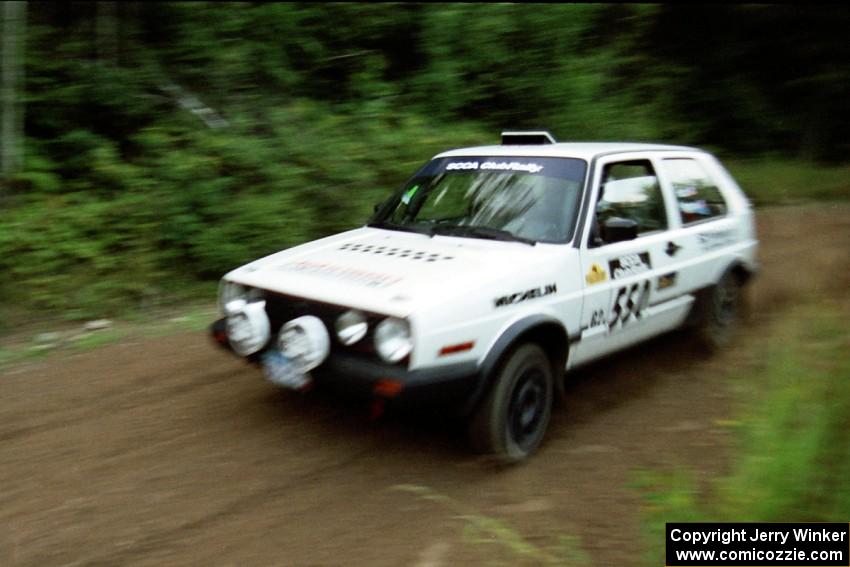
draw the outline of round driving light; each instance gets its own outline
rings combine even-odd
[[[282,354],[293,362],[300,372],[308,372],[321,364],[327,357],[330,351],[330,338],[324,325],[318,317],[308,315],[296,318],[283,325],[278,336],[278,347]]]
[[[241,356],[247,356],[257,352],[265,346],[270,337],[270,323],[265,311],[265,301],[247,303],[241,299],[235,299],[226,304],[225,311],[227,315],[226,322],[226,331],[228,342],[236,353]]]
[[[353,310],[349,310],[339,316],[336,321],[335,325],[335,329],[338,340],[344,345],[348,346],[356,343],[365,337],[368,330],[368,324],[366,316],[361,312]]]
[[[236,300],[244,300],[247,302],[252,302],[259,301],[264,299],[264,291],[260,289],[246,286],[233,282],[222,280],[219,290],[219,301],[222,308]]]
[[[237,299],[246,299],[246,291],[244,286],[228,281],[222,280],[219,290],[219,301],[222,308]]]
[[[412,341],[409,324],[404,320],[391,317],[383,321],[376,327],[374,341],[376,349],[383,360],[394,363],[400,361],[410,354],[412,347]]]

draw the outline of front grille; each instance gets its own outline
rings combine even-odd
[[[375,354],[373,343],[373,333],[375,327],[383,317],[371,314],[367,314],[369,329],[366,336],[354,345],[345,346],[338,342],[334,328],[337,317],[349,308],[270,292],[265,293],[266,306],[265,310],[270,320],[272,336],[276,336],[283,324],[300,316],[311,315],[319,318],[324,324],[331,339],[331,349],[344,349],[352,354],[357,353],[367,356],[371,356]]]

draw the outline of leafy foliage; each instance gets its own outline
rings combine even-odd
[[[846,9],[824,9],[801,14],[797,7],[462,4],[113,3],[32,3],[27,20],[24,169],[0,185],[5,198],[0,214],[0,293],[30,307],[83,317],[161,300],[194,282],[207,281],[252,258],[363,222],[381,200],[431,154],[449,147],[494,141],[499,128],[544,127],[565,139],[631,139],[706,144],[728,151],[844,160],[850,147],[839,134],[848,130]],[[835,174],[826,190],[807,193],[834,197],[846,192],[845,176]],[[765,21],[774,32],[768,50],[759,29]],[[222,116],[220,127],[209,128],[205,112]],[[767,186],[756,167],[749,167],[754,185]],[[772,201],[767,188],[758,200]]]
[[[83,154],[65,162],[66,167],[87,163],[87,175],[59,184],[50,172],[27,171],[15,180],[25,185],[14,206],[0,211],[0,289],[10,298],[44,310],[65,312],[82,317],[118,310],[128,301],[137,306],[158,302],[195,280],[214,279],[244,262],[302,242],[354,226],[368,218],[373,206],[422,162],[422,156],[463,139],[471,143],[483,139],[471,128],[450,136],[435,134],[420,118],[400,117],[392,124],[343,115],[329,115],[315,105],[303,102],[272,110],[262,136],[254,135],[240,116],[233,118],[234,134],[163,126],[146,127],[128,141],[136,147],[133,159],[121,159],[114,144],[82,130],[68,134]],[[370,142],[332,135],[337,128],[361,132]],[[403,141],[423,137],[422,143],[414,146]]]

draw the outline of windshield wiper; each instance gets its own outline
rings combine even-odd
[[[429,228],[429,235],[463,236],[504,241],[513,241],[528,244],[534,246],[537,242],[534,240],[516,235],[506,230],[498,229],[484,226],[466,225],[437,225]]]

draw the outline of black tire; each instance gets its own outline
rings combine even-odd
[[[520,462],[535,452],[543,439],[550,419],[554,394],[553,374],[550,362],[543,350],[537,344],[527,343],[516,348],[499,367],[490,391],[471,419],[469,426],[470,439],[476,450],[493,456],[500,461],[507,464]]]
[[[714,352],[728,345],[735,333],[741,315],[742,303],[742,287],[739,278],[731,271],[727,271],[717,284],[708,290],[702,300],[702,317],[697,329],[698,338],[709,352]]]

